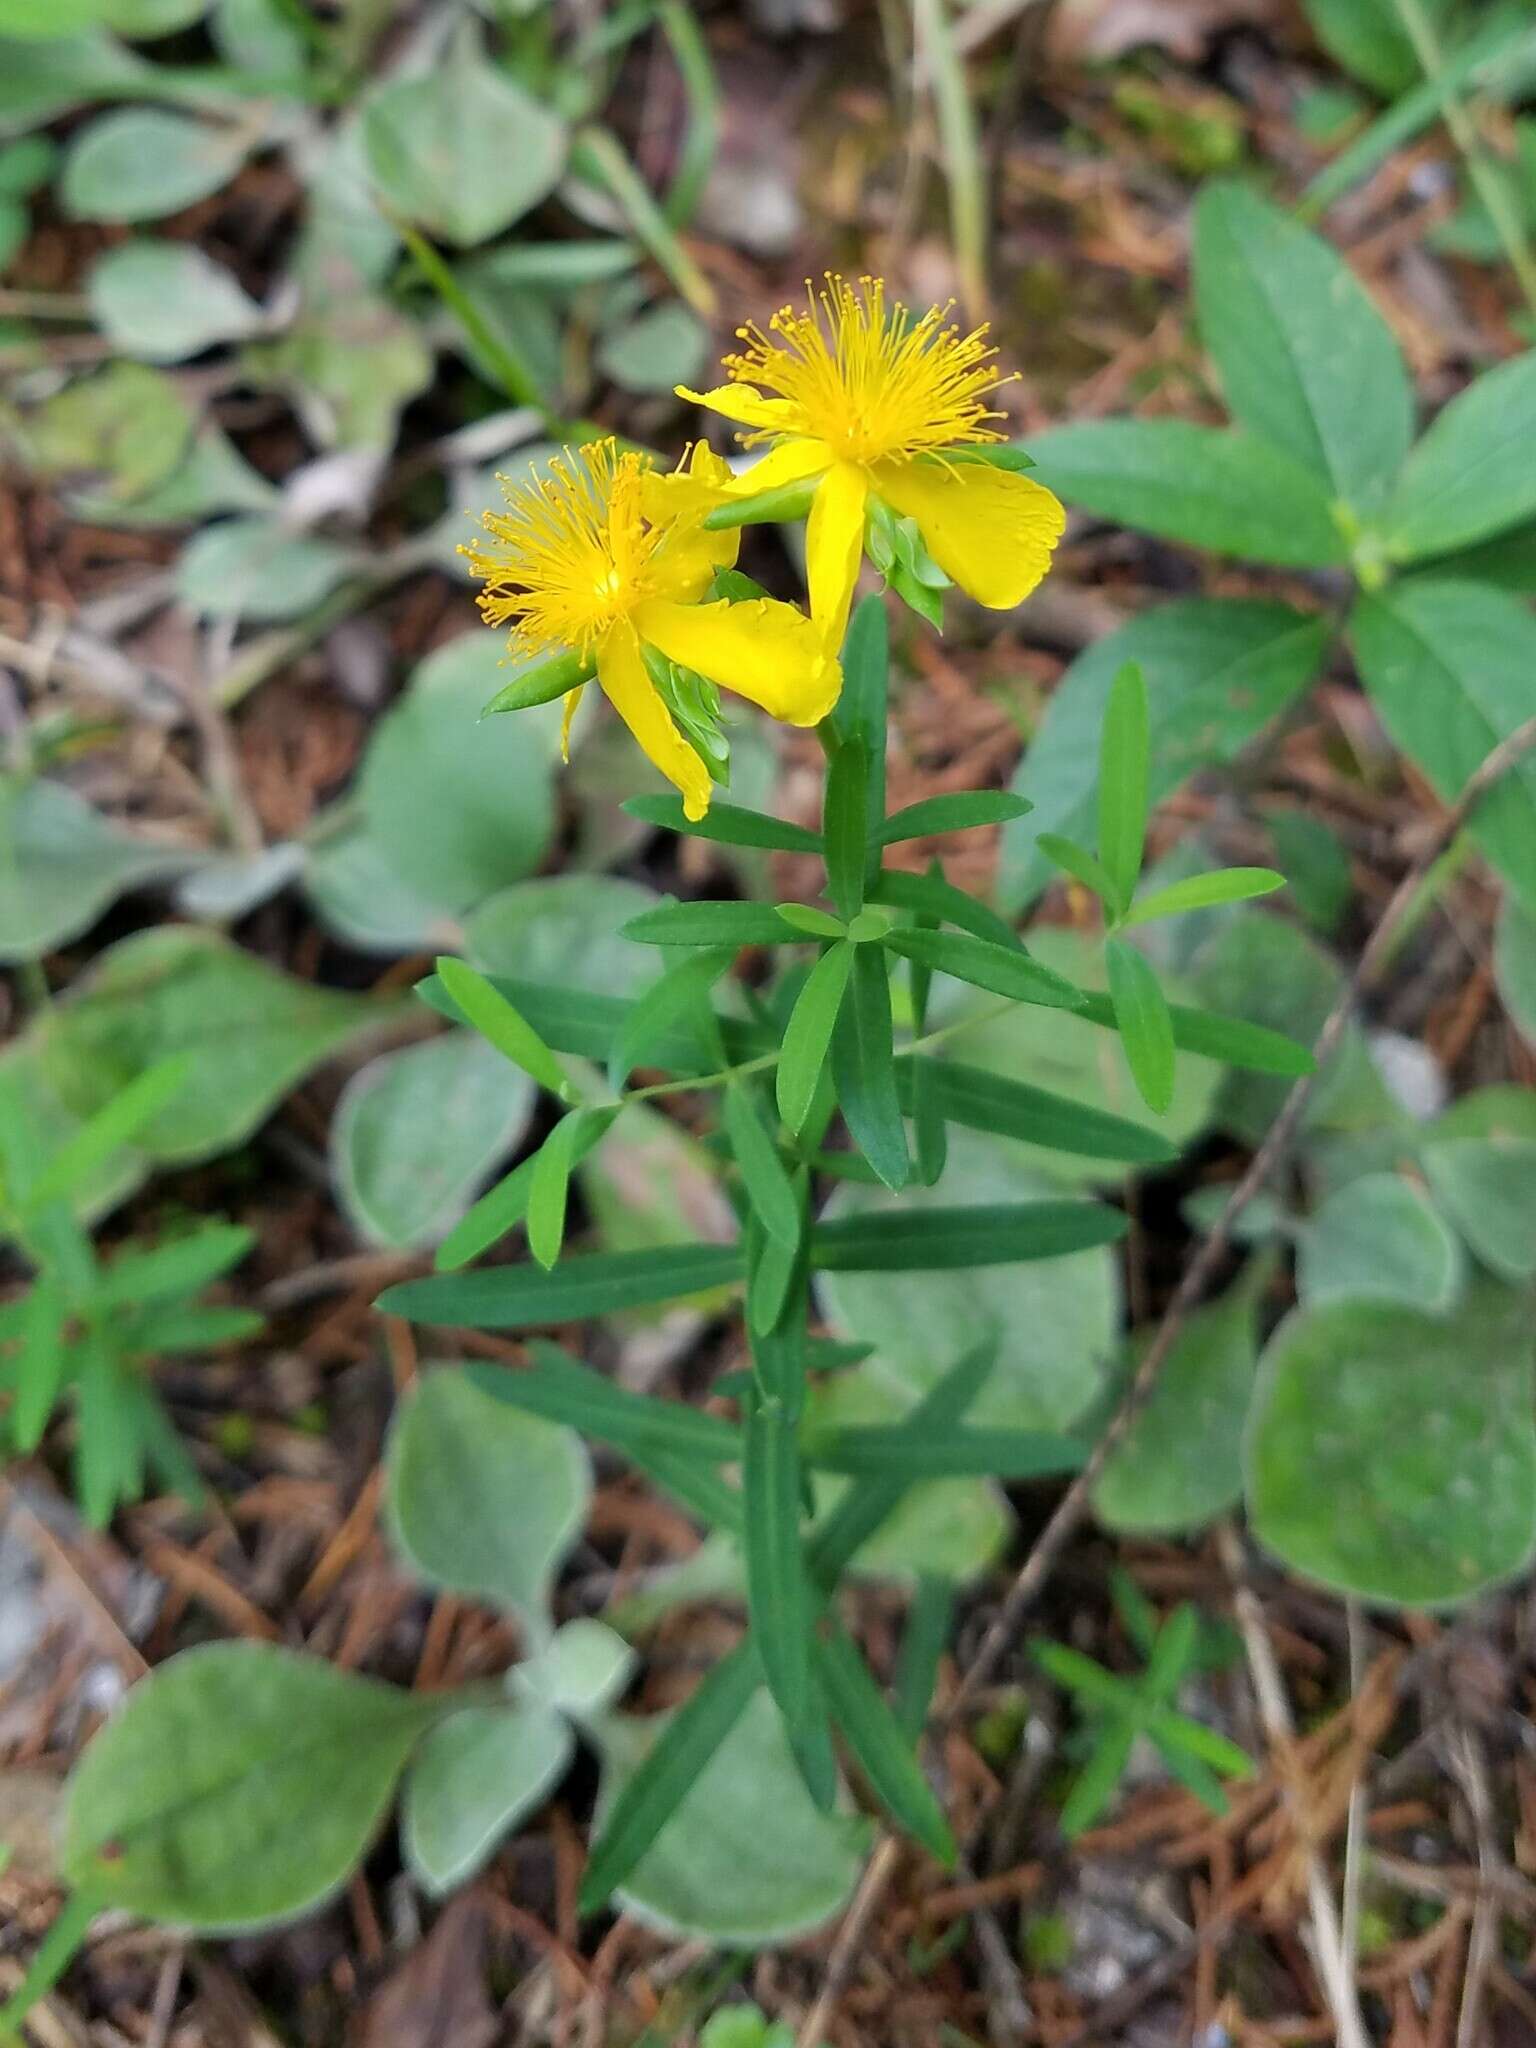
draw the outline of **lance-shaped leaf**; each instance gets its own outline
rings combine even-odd
[[[1083,995],[1071,982],[1029,958],[1022,949],[1007,948],[974,936],[902,927],[887,934],[883,942],[887,949],[934,971],[940,971],[1015,1001],[1057,1008],[1082,1008]]]

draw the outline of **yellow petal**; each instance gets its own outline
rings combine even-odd
[[[752,386],[732,382],[701,393],[681,385],[674,387],[676,394],[734,421],[761,430],[786,432],[791,416],[798,416],[798,409],[785,399],[766,397]]]
[[[586,687],[584,683],[567,692],[564,698],[560,740],[561,760],[568,764],[570,757],[570,738],[573,722]]]
[[[876,465],[871,473],[874,490],[891,508],[915,521],[934,560],[968,594],[987,607],[1009,609],[1021,602],[1044,577],[1065,524],[1065,512],[1053,493],[1023,474],[995,468],[983,462],[959,460],[949,467],[939,462],[889,462]]]
[[[742,540],[739,529],[706,532],[701,524],[707,514],[727,499],[732,475],[728,465],[702,442],[694,444],[687,462],[671,473],[647,472],[641,479],[641,508],[650,524],[670,530],[651,563],[650,582],[661,593],[687,603],[701,597],[708,588],[716,568],[734,566]]]
[[[820,476],[832,464],[832,453],[824,442],[797,436],[782,441],[744,471],[728,475],[728,488],[734,495],[755,495]]]
[[[830,650],[839,649],[846,629],[862,553],[868,484],[864,471],[840,462],[831,468],[817,487],[807,525],[806,541],[807,575],[812,615]]]
[[[655,598],[640,605],[633,616],[635,628],[644,640],[677,663],[754,702],[775,717],[803,727],[817,724],[831,709],[841,689],[841,670],[815,624],[793,606],[771,599],[689,606]]]
[[[707,768],[698,753],[682,738],[646,670],[640,644],[633,627],[626,622],[611,628],[597,648],[597,679],[647,757],[682,794],[686,818],[696,821],[706,815],[712,788]]]

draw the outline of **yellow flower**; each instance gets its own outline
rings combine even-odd
[[[1054,494],[1019,473],[978,457],[981,446],[1001,440],[985,401],[1000,382],[984,327],[963,335],[937,306],[913,322],[902,305],[887,305],[883,280],[864,278],[858,288],[831,273],[804,313],[786,306],[771,318],[767,332],[753,324],[739,330],[744,350],[723,359],[731,382],[702,394],[678,387],[683,395],[752,429],[740,438],[747,447],[769,444],[770,452],[729,486],[735,494],[756,494],[800,483],[814,486],[806,537],[811,611],[833,647],[841,643],[855,586],[871,497],[915,522],[932,557],[954,582],[984,605],[1005,610],[1021,602],[1044,576],[1065,520]]]
[[[586,663],[648,757],[682,793],[687,817],[697,820],[707,811],[712,783],[706,762],[680,729],[646,662],[647,649],[752,701],[780,719],[812,726],[829,713],[841,687],[841,671],[810,620],[792,606],[770,599],[702,602],[716,569],[734,564],[740,534],[705,532],[702,522],[730,479],[727,466],[700,444],[682,469],[668,476],[651,470],[646,458],[605,439],[549,460],[547,479],[517,486],[502,482],[508,511],[482,515],[491,542],[461,549],[485,585],[478,601],[487,624],[510,626],[509,649],[522,658],[572,649]],[[581,687],[566,694],[566,736]]]

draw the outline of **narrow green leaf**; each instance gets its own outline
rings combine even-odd
[[[576,1162],[611,1125],[618,1110],[575,1110],[567,1114],[547,1137],[534,1160],[527,1205],[527,1231],[530,1252],[547,1271],[557,1263],[564,1240],[570,1180]]]
[[[671,1718],[605,1818],[585,1871],[578,1902],[581,1914],[596,1913],[632,1873],[698,1777],[741,1718],[763,1678],[755,1648],[749,1643],[740,1645],[710,1671],[686,1703]]]
[[[462,1369],[475,1386],[498,1401],[570,1427],[627,1452],[655,1453],[693,1463],[734,1463],[742,1454],[741,1433],[731,1423],[681,1402],[636,1394],[571,1359],[548,1342],[532,1344],[533,1365],[520,1369],[475,1363]]]
[[[702,522],[706,531],[727,531],[751,524],[776,523],[796,523],[807,516],[814,494],[814,485],[801,482],[788,484],[760,492],[735,496],[710,511]]]
[[[1315,1064],[1310,1050],[1279,1032],[1238,1019],[1179,1005],[1168,1006],[1176,1047],[1248,1070],[1292,1078],[1312,1072]],[[1118,1029],[1114,1005],[1110,997],[1091,992],[1079,1015],[1101,1027]]]
[[[179,1304],[150,1310],[134,1319],[124,1339],[126,1347],[137,1355],[149,1357],[169,1353],[202,1351],[253,1337],[265,1328],[264,1318],[257,1312],[235,1308],[184,1306]]]
[[[1140,1093],[1154,1111],[1164,1113],[1172,1100],[1175,1074],[1175,1041],[1172,1016],[1153,967],[1133,946],[1111,939],[1105,947],[1111,999],[1131,1072]]]
[[[582,686],[596,674],[595,662],[592,658],[569,652],[538,664],[513,678],[485,704],[480,717],[532,708],[550,701]]]
[[[1061,1810],[1060,1823],[1063,1834],[1070,1840],[1085,1831],[1106,1809],[1130,1761],[1137,1733],[1134,1723],[1116,1720],[1100,1732],[1088,1762],[1078,1776]]]
[[[880,871],[870,892],[871,900],[953,925],[981,939],[1022,951],[1022,942],[1011,926],[993,910],[940,876],[910,874],[894,870]]]
[[[749,1331],[754,1338],[763,1338],[780,1323],[800,1264],[798,1239],[793,1245],[778,1242],[759,1230],[758,1240],[749,1253],[747,1283],[747,1318]]]
[[[803,827],[739,806],[714,800],[704,818],[690,821],[685,815],[681,798],[673,795],[647,795],[628,799],[620,808],[641,821],[657,827],[726,844],[817,855],[821,852],[821,835]]]
[[[818,960],[802,988],[788,1022],[776,1074],[776,1093],[779,1112],[786,1126],[798,1136],[805,1126],[816,1094],[854,958],[854,949],[848,943],[839,943],[829,948]]]
[[[621,929],[622,936],[638,942],[664,946],[736,947],[790,943],[797,935],[771,905],[730,901],[698,901],[685,903],[665,903],[628,921]]]
[[[133,1139],[176,1094],[190,1073],[191,1059],[179,1055],[156,1063],[136,1076],[93,1116],[55,1153],[39,1177],[22,1196],[24,1211],[33,1213],[66,1196]]]
[[[1095,1203],[1066,1200],[923,1208],[920,1212],[880,1211],[850,1215],[816,1225],[811,1242],[812,1265],[824,1271],[894,1271],[953,1270],[1058,1256],[1119,1240],[1128,1225],[1122,1212]]]
[[[514,1228],[526,1214],[536,1159],[524,1160],[479,1198],[438,1247],[434,1262],[437,1272],[452,1273],[470,1263]]]
[[[16,1450],[25,1456],[38,1447],[67,1375],[68,1357],[64,1334],[68,1305],[56,1276],[45,1270],[37,1279],[23,1302],[19,1354],[14,1371],[15,1390],[8,1431]]]
[[[1070,1009],[1082,1008],[1083,994],[1070,981],[1033,961],[1025,952],[966,934],[932,931],[916,927],[892,929],[883,942],[887,949],[927,967],[1023,1003]]]
[[[1207,907],[1246,900],[1265,895],[1286,886],[1286,878],[1274,870],[1258,867],[1236,867],[1193,876],[1152,893],[1131,906],[1121,922],[1125,928]]]
[[[1218,1732],[1189,1717],[1166,1710],[1148,1717],[1147,1730],[1154,1740],[1197,1757],[1224,1775],[1243,1778],[1253,1777],[1255,1769],[1253,1761],[1239,1746]]]
[[[626,1454],[641,1471],[706,1526],[739,1537],[745,1525],[740,1490],[727,1482],[713,1468],[646,1445],[626,1446]]]
[[[880,948],[855,948],[831,1043],[831,1065],[839,1105],[854,1140],[886,1186],[896,1191],[905,1184],[910,1172],[904,1124],[896,1090],[892,1015],[886,965]]]
[[[1028,800],[1007,791],[965,791],[921,800],[890,816],[878,830],[878,843],[888,845],[911,839],[1005,823],[1023,816],[1033,807]]]
[[[897,1719],[905,1738],[915,1748],[922,1735],[934,1697],[940,1660],[949,1641],[954,1618],[957,1586],[949,1579],[924,1573],[918,1579],[903,1638],[895,1684]]]
[[[648,1064],[657,1047],[667,1045],[679,1030],[690,1030],[706,1050],[711,1020],[710,991],[735,958],[730,948],[709,949],[686,957],[670,968],[634,1002],[608,1062],[608,1082],[617,1091],[633,1068]]]
[[[256,1239],[253,1231],[241,1226],[217,1223],[203,1227],[185,1238],[145,1250],[130,1249],[119,1252],[103,1270],[95,1295],[101,1306],[115,1308],[148,1303],[191,1294],[242,1260]]]
[[[1205,1764],[1170,1740],[1166,1730],[1148,1728],[1149,1737],[1172,1777],[1195,1795],[1213,1814],[1225,1814],[1229,1809],[1229,1803],[1219,1782]]]
[[[1036,1431],[1003,1429],[960,1428],[925,1440],[915,1439],[903,1424],[847,1428],[812,1442],[806,1450],[806,1461],[817,1469],[863,1476],[902,1476],[914,1484],[941,1477],[977,1476],[1016,1481],[1081,1470],[1090,1448],[1080,1440]]]
[[[862,743],[846,742],[836,748],[827,766],[823,818],[823,842],[830,894],[844,920],[854,917],[863,906],[871,825],[869,802],[869,755]]]
[[[749,1620],[764,1673],[797,1752],[812,1719],[814,1698],[811,1675],[811,1604],[801,1548],[801,1469],[795,1430],[781,1401],[749,1395],[744,1433],[743,1500],[745,1515],[744,1544]]]
[[[887,1477],[855,1479],[809,1541],[807,1556],[812,1577],[824,1590],[834,1588],[846,1568],[895,1511],[908,1490],[907,1480]],[[977,1398],[997,1361],[998,1345],[994,1336],[970,1348],[919,1400],[900,1425],[917,1440],[954,1428]]]
[[[841,919],[814,906],[796,902],[784,902],[774,906],[777,913],[785,922],[806,935],[835,940],[839,940],[846,936],[846,927]]]
[[[834,1624],[828,1634],[815,1642],[816,1667],[833,1714],[871,1788],[901,1828],[919,1842],[947,1869],[958,1860],[953,1836],[907,1736],[857,1648],[842,1627]]]
[[[734,1245],[698,1244],[567,1259],[549,1273],[533,1266],[496,1267],[465,1273],[444,1273],[401,1283],[386,1290],[377,1303],[382,1312],[428,1323],[491,1329],[519,1329],[598,1317],[657,1302],[688,1297],[739,1281],[743,1273],[740,1249]]]
[[[868,760],[866,803],[870,817],[884,816],[889,649],[887,616],[883,599],[872,593],[855,606],[842,650],[843,688],[830,720],[840,742],[862,744]]]
[[[1146,683],[1140,664],[1128,662],[1118,671],[1110,690],[1101,742],[1099,792],[1099,856],[1114,888],[1117,910],[1130,903],[1141,869],[1149,800],[1150,719]]]
[[[1177,1157],[1177,1149],[1145,1126],[993,1072],[916,1054],[897,1061],[898,1089],[904,1107],[911,1111],[917,1075],[933,1089],[939,1113],[949,1122],[1080,1156],[1147,1165],[1167,1164]],[[1090,997],[1082,1014],[1112,1026],[1114,1014],[1107,998]],[[1103,1003],[1103,1017],[1091,1006]]]
[[[1101,862],[1093,855],[1068,838],[1052,833],[1039,833],[1034,842],[1039,851],[1103,902],[1112,916],[1117,899],[1115,886]]]
[[[777,1148],[763,1124],[752,1095],[744,1084],[733,1083],[725,1090],[724,1125],[731,1150],[742,1175],[752,1207],[770,1238],[791,1249],[798,1244],[802,1227],[801,1206]]]
[[[446,993],[469,1023],[497,1050],[560,1100],[569,1100],[569,1086],[564,1072],[549,1047],[507,998],[482,975],[456,957],[439,956],[435,969]]]
[[[1031,1656],[1040,1668],[1059,1685],[1098,1710],[1117,1715],[1126,1715],[1140,1723],[1146,1715],[1133,1683],[1110,1672],[1093,1659],[1069,1646],[1053,1642],[1041,1642],[1031,1646]]]

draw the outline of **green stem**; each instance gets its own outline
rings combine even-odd
[[[1470,177],[1486,209],[1529,307],[1536,315],[1536,264],[1519,215],[1499,171],[1489,160],[1467,108],[1459,94],[1453,92],[1444,99],[1443,114],[1446,126],[1465,160]],[[1420,0],[1393,0],[1396,10],[1428,81],[1439,82],[1444,69],[1444,59],[1435,30]]]

